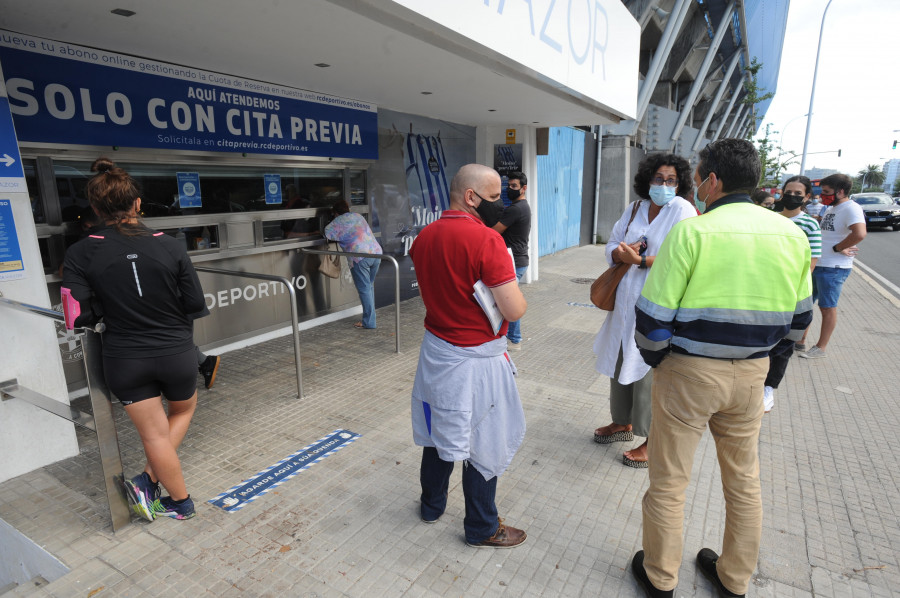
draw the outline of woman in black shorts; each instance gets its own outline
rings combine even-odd
[[[201,311],[205,306],[202,288],[185,248],[172,237],[145,227],[139,217],[141,200],[133,177],[106,158],[97,159],[91,170],[98,173],[87,183],[86,193],[92,207],[102,222],[89,236],[68,248],[64,264],[63,285],[80,304],[81,314],[75,321],[76,326],[90,325],[102,317],[107,327],[103,335],[103,363],[107,385],[124,406],[140,435],[148,461],[143,473],[124,483],[136,513],[151,521],[159,514],[183,520],[194,516],[194,506],[187,491],[176,451],[188,429],[197,401],[196,382],[197,366],[191,315]],[[160,498],[159,482],[168,490],[170,496]],[[164,394],[168,403],[168,415],[161,402]]]

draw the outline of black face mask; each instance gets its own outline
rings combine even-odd
[[[789,211],[798,208],[802,205],[804,200],[803,196],[787,194],[782,197],[780,202],[783,206],[785,210]]]
[[[521,195],[521,189],[517,189],[507,188],[507,197],[512,201],[516,201]]]
[[[476,208],[477,212],[486,226],[491,227],[498,222],[503,211],[504,207],[502,201],[498,200],[493,202],[482,200]]]

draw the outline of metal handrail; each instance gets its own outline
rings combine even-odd
[[[199,272],[213,273],[233,276],[280,282],[285,285],[289,293],[291,313],[293,342],[297,383],[298,399],[303,399],[302,384],[301,359],[299,336],[299,323],[296,292],[291,282],[287,278],[279,276],[230,270],[200,266],[194,266],[194,269]]]
[[[400,284],[399,265],[395,258],[389,255],[354,252],[300,248],[301,252],[312,254],[329,255],[336,255],[350,257],[373,258],[379,259],[383,261],[389,261],[393,263],[395,270],[395,341],[396,353],[400,354]]]
[[[51,309],[24,303],[8,299],[2,297],[2,293],[0,293],[0,304],[17,311],[39,315],[58,321],[64,321],[65,319],[63,313]]]
[[[124,472],[112,408],[111,394],[105,382],[102,360],[102,347],[99,334],[105,327],[100,323],[94,329],[82,328],[81,338],[88,389],[92,407],[93,415],[89,415],[35,391],[19,385],[16,379],[0,382],[0,400],[19,399],[71,422],[93,430],[96,434],[113,530],[117,531],[130,524],[131,512],[124,491]],[[57,321],[65,321],[64,315],[54,310],[3,298],[0,292],[0,306],[14,310],[37,315]]]

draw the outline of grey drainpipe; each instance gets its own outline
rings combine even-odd
[[[594,127],[596,138],[597,155],[596,159],[595,176],[595,184],[592,235],[592,244],[597,244],[598,224],[600,193],[600,178],[602,139],[602,126],[596,124]]]

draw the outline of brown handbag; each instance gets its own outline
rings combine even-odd
[[[592,303],[599,308],[608,311],[613,311],[615,307],[615,302],[617,287],[631,266],[631,264],[618,263],[609,268],[592,283],[590,290],[590,298]],[[627,235],[628,228],[633,220],[641,203],[636,201],[623,238]]]

